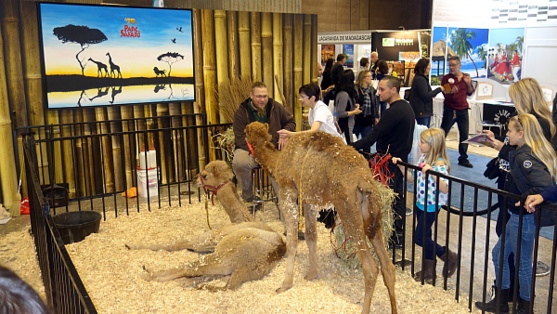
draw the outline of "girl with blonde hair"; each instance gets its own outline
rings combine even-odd
[[[438,257],[445,263],[443,270],[443,276],[447,278],[451,277],[456,270],[457,254],[438,244],[432,238],[432,232],[431,227],[436,220],[437,212],[441,206],[446,204],[448,196],[448,179],[444,178],[438,178],[434,175],[426,174],[427,170],[432,170],[447,175],[449,174],[450,164],[445,145],[445,131],[439,128],[431,128],[423,131],[420,135],[419,147],[422,155],[418,161],[418,164],[422,169],[416,173],[417,185],[415,211],[417,220],[417,224],[414,236],[414,242],[418,245],[423,247],[425,258],[423,265],[422,270],[415,274],[415,279],[421,281],[423,276],[424,281],[430,282],[436,277],[435,268],[435,258]],[[415,181],[411,171],[406,171],[406,180],[411,183]],[[393,158],[393,163],[397,164],[402,159],[398,158]],[[404,166],[398,165],[402,173],[405,173]]]
[[[478,308],[487,312],[509,312],[508,302],[512,301],[511,288],[511,275],[509,259],[510,254],[517,254],[517,248],[520,247],[520,258],[515,263],[518,268],[519,286],[519,303],[515,313],[529,313],[532,309],[532,303],[530,298],[532,286],[532,258],[534,247],[536,227],[533,213],[522,210],[516,200],[508,198],[502,209],[508,209],[509,218],[505,230],[505,236],[500,238],[492,251],[492,259],[494,264],[496,277],[495,284],[496,288],[496,297],[487,303],[475,302]],[[505,178],[505,190],[525,197],[531,194],[537,194],[554,185],[557,166],[557,157],[552,147],[545,137],[536,117],[531,114],[520,114],[510,119],[507,134],[510,145],[516,145],[517,149],[509,153],[510,171]],[[501,297],[498,305],[497,296]],[[499,257],[503,250],[503,257]],[[504,243],[501,239],[505,239]]]

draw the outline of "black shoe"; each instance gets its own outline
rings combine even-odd
[[[458,165],[469,168],[473,168],[473,165],[466,159],[462,160],[461,159],[458,163]]]
[[[493,285],[492,290],[494,293],[494,297],[491,301],[484,303],[480,301],[474,302],[477,308],[486,312],[495,313],[495,312],[504,313],[509,313],[509,308],[508,304],[509,300],[509,289],[504,289],[500,290],[500,296],[499,305],[497,305],[497,288]]]

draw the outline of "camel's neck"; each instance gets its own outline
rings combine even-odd
[[[280,153],[271,142],[266,141],[261,144],[254,147],[257,161],[270,172],[274,172],[276,169],[276,163],[278,159],[278,156]]]

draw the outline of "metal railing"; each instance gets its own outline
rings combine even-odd
[[[518,195],[429,170],[425,175],[425,190],[428,190],[428,177],[434,174],[437,185],[441,178],[448,180],[448,200],[446,205],[439,207],[439,198],[435,197],[436,206],[441,208],[432,227],[432,234],[434,242],[455,251],[458,256],[457,270],[452,278],[442,277],[442,289],[454,291],[455,300],[460,301],[463,294],[467,298],[469,310],[479,310],[474,306],[475,301],[487,302],[491,300],[489,293],[490,287],[494,286],[495,274],[493,263],[493,247],[499,239],[494,228],[495,224],[493,210],[498,209],[507,212],[508,200],[521,203],[526,199]],[[545,232],[547,238],[540,236],[540,210],[556,212],[557,206],[549,204],[543,204],[535,215],[536,228],[534,246],[532,280],[532,287],[529,300],[534,300],[534,310],[538,313],[553,313],[556,309],[553,303],[555,277],[557,228],[551,227]],[[399,254],[393,254],[393,262],[406,267],[409,263],[411,274],[415,275],[416,265],[425,260],[425,251],[415,243],[414,234],[417,224],[417,219],[414,213],[411,226],[405,225],[405,229],[412,228],[404,233],[411,246],[406,245]],[[417,199],[417,184],[416,179],[413,184],[404,183],[404,201],[408,204],[407,195],[412,195],[411,204],[415,204]],[[536,278],[537,262],[543,259],[550,267],[549,275]],[[412,164],[400,163],[415,176],[422,169]],[[525,211],[522,207],[519,217],[519,240],[522,232],[522,224]],[[514,309],[519,301],[518,289],[514,289],[512,297]],[[520,243],[516,254],[516,261],[520,260],[520,254],[531,254],[531,252],[520,252]],[[517,265],[513,285],[518,288],[518,267]],[[501,240],[505,244],[506,224],[503,224]],[[503,204],[498,204],[497,200],[498,196],[502,197]],[[439,285],[438,279],[434,278],[432,284]],[[425,194],[425,202],[433,196]],[[502,259],[502,248],[497,257]],[[411,260],[405,264],[406,257]],[[423,235],[426,232],[424,223]],[[410,248],[410,252],[406,252],[406,248]],[[421,284],[425,283],[422,277]],[[423,269],[423,264],[418,266]]]

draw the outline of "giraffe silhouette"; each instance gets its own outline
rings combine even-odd
[[[122,75],[120,71],[120,67],[112,62],[112,59],[110,53],[107,53],[106,56],[108,56],[109,60],[110,70],[110,74],[111,78],[112,76],[120,78],[122,78]]]
[[[91,98],[88,99],[91,101],[92,101],[97,98],[103,97],[107,95],[110,87],[105,87],[105,88],[103,91],[102,88],[98,88],[97,95]]]
[[[93,60],[94,59],[90,58],[88,60],[93,62],[97,65],[98,69],[97,77],[101,77],[103,76],[102,71],[104,68],[105,72],[105,76],[108,76],[108,70],[107,65],[101,62]]]
[[[114,103],[115,96],[122,92],[122,86],[119,86],[117,90],[115,86],[112,86],[111,89],[111,100],[108,102],[112,104]]]

